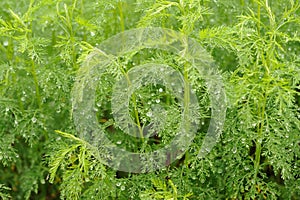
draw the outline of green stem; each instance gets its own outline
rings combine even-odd
[[[255,171],[254,176],[254,180],[256,180],[259,170],[261,160],[262,144],[263,134],[265,119],[265,114],[267,98],[268,82],[267,85],[266,85],[262,101],[258,101],[263,103],[261,104],[257,103],[259,104],[257,106],[260,123],[257,127],[258,130],[257,130],[256,147],[255,154],[254,169]],[[261,6],[259,2],[257,4],[257,28],[258,36],[262,35],[261,34],[260,32],[261,12]],[[257,58],[256,67],[260,66],[259,65],[258,62],[260,58],[266,66],[267,68],[267,63],[264,63],[264,55],[261,55],[261,58],[258,54]]]
[[[118,8],[120,19],[121,32],[124,32],[125,30],[125,25],[123,12],[122,3],[120,0],[118,3]]]
[[[24,105],[22,99],[22,94],[20,91],[20,95],[16,95],[18,96],[18,100],[20,109],[22,112],[23,114],[24,110]],[[17,85],[18,81],[17,83],[17,78],[15,72],[12,72],[12,81],[14,85]]]
[[[144,143],[143,129],[142,131],[141,123],[139,117],[139,115],[137,107],[137,99],[135,95],[136,94],[132,94],[133,105],[134,109],[134,115],[139,132],[139,136],[142,140]],[[123,5],[121,1],[119,1],[118,4],[118,10],[120,18],[121,33],[125,31],[125,22],[123,12]],[[131,85],[131,82],[128,75],[122,67],[120,67],[121,70],[124,76],[125,76],[129,86]],[[122,40],[124,40],[123,37]]]
[[[31,65],[30,71],[33,77],[35,88],[35,93],[36,99],[38,106],[39,109],[41,109],[41,99],[39,86],[37,73],[36,72],[35,63],[33,59],[33,57],[30,61],[30,65]],[[33,36],[33,31],[34,33],[32,26],[32,22],[29,27],[25,27],[31,30],[31,34],[30,32],[26,32],[25,35],[27,41],[31,41]],[[33,5],[34,1],[31,1],[30,4],[29,9],[33,7]]]
[[[174,184],[170,178],[168,181],[168,182],[171,187],[172,187],[173,193],[173,199],[176,200],[178,199],[178,194],[176,186]]]
[[[260,36],[260,29],[261,15],[261,7],[260,3],[256,4],[258,5],[257,12],[257,17],[258,21],[257,26],[258,32],[258,36]]]
[[[73,69],[77,70],[78,66],[77,68],[76,47],[76,43],[75,36],[72,23],[74,12],[75,8],[76,10],[77,0],[74,0],[74,1],[71,11],[69,18],[67,18],[68,20],[68,22],[70,30],[70,36],[72,48],[72,63]]]
[[[245,4],[244,0],[240,0],[240,3],[243,8],[244,8]]]
[[[186,63],[185,62],[183,71],[184,75],[184,113],[185,119],[186,121],[186,117],[189,116],[189,112],[190,94],[189,78],[188,75],[188,63]],[[182,41],[184,43],[185,47],[185,52],[188,52],[188,48],[189,48],[188,44],[188,40],[187,39]],[[189,124],[190,123],[186,123],[184,126],[185,130],[188,131],[189,131],[190,127],[189,128]],[[188,122],[191,121],[188,119],[187,118]]]
[[[137,126],[138,126],[139,131],[139,135],[143,142],[144,142],[143,129],[142,131],[141,123],[139,117],[139,115],[137,107],[137,103],[136,99],[137,101],[135,94],[132,94],[133,104],[134,110],[134,114]],[[131,85],[131,83],[130,79],[128,75],[122,67],[123,66],[121,66],[117,64],[119,67],[121,71],[125,77],[129,86]]]
[[[184,67],[184,91],[185,89],[184,94],[184,102],[185,112],[187,113],[189,112],[188,108],[190,107],[188,107],[190,100],[190,88],[189,84],[187,64],[185,64]]]
[[[135,117],[136,121],[139,131],[140,137],[142,140],[143,142],[144,140],[143,131],[141,127],[140,119],[139,118],[139,114],[137,108],[136,98],[135,94],[132,94],[133,102]]]
[[[266,93],[264,96],[264,105],[261,107],[260,108],[258,104],[258,109],[260,113],[260,117],[261,123],[258,127],[257,134],[258,132],[258,135],[256,141],[256,148],[255,155],[254,168],[255,172],[254,176],[254,180],[256,180],[259,170],[260,162],[261,158],[262,144],[263,135],[264,123],[265,114],[264,116],[265,110],[265,105]]]
[[[31,60],[31,71],[34,81],[35,86],[36,96],[37,103],[39,108],[41,108],[41,99],[39,87],[38,80],[35,67],[35,64],[33,60]]]

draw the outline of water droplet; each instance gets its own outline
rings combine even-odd
[[[34,117],[31,119],[33,123],[36,123],[37,122],[37,118]]]
[[[266,128],[266,132],[269,132],[269,130],[270,129]]]
[[[237,152],[237,148],[235,147],[233,147],[232,152],[235,154]]]
[[[122,144],[122,141],[118,141],[116,142],[118,145]]]
[[[256,141],[260,144],[262,143],[262,139],[260,138]]]
[[[145,114],[149,117],[151,117],[152,116],[152,112],[150,111]]]

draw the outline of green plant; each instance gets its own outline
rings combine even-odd
[[[11,196],[4,191],[8,191],[11,189],[2,185],[0,185],[0,190],[1,188],[0,193],[0,195],[1,199],[5,200],[11,198]]]
[[[257,0],[210,1],[204,0],[122,0],[114,1],[54,0],[0,1],[0,199],[190,199],[298,199],[300,195],[300,60],[300,5],[298,0],[279,1]],[[100,127],[112,141],[121,147],[134,152],[150,152],[167,144],[174,136],[181,109],[177,100],[164,85],[149,84],[136,91],[130,100],[129,107],[131,116],[140,127],[150,124],[152,119],[159,121],[166,120],[165,128],[157,136],[142,141],[138,138],[130,137],[118,128],[111,112],[111,98],[116,77],[121,77],[136,66],[149,63],[165,64],[180,72],[195,91],[200,105],[199,111],[201,125],[193,142],[183,156],[167,167],[161,170],[143,174],[126,173],[109,168],[90,144],[82,139],[74,124],[71,101],[73,87],[79,72],[80,68],[94,50],[103,41],[118,33],[138,27],[150,26],[170,28],[195,39],[211,54],[222,75],[226,90],[228,106],[223,134],[214,149],[204,158],[196,158],[209,125],[211,114],[209,94],[202,75],[192,70],[190,63],[174,53],[155,49],[145,49],[128,53],[115,60],[115,65],[123,70],[118,71],[113,67],[108,67],[97,85],[94,109]],[[169,110],[166,115],[151,116],[149,112],[153,105],[160,105]]]

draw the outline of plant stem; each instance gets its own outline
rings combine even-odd
[[[258,129],[257,131],[258,135],[256,141],[255,159],[254,168],[255,169],[254,180],[256,180],[259,170],[260,163],[261,159],[262,143],[263,135],[265,120],[265,114],[267,98],[267,93],[269,85],[270,84],[267,84],[265,90],[265,94],[263,95],[262,104],[260,106],[258,102],[258,109],[259,115],[260,125],[258,125]]]
[[[35,67],[35,64],[33,60],[31,60],[31,73],[33,77],[35,86],[36,96],[37,103],[39,108],[41,108],[41,98],[40,93],[38,80]]]
[[[261,101],[260,100],[257,104],[258,115],[260,123],[257,127],[257,131],[256,146],[255,152],[254,171],[255,169],[254,175],[254,179],[255,181],[259,172],[260,163],[261,159],[262,144],[264,125],[265,117],[265,113],[267,96],[268,84],[265,88],[264,95],[263,93],[262,97]],[[259,38],[261,34],[260,32],[261,14],[261,7],[260,2],[257,2],[257,31]],[[259,66],[259,59],[264,60],[264,55],[260,55],[258,54],[256,60],[257,58],[255,66],[257,69]],[[258,103],[261,102],[261,103],[262,104]]]
[[[261,15],[261,7],[260,3],[257,3],[258,6],[257,11],[257,21],[258,19],[257,27],[258,31],[257,29],[258,33],[258,36],[260,36],[260,29]]]
[[[140,119],[139,120],[139,115],[137,107],[137,103],[135,94],[133,93],[132,95],[134,111],[134,114],[137,126],[139,130],[139,136],[142,140],[144,142],[143,130],[142,129]],[[123,66],[121,66],[117,64],[119,67],[121,71],[126,78],[128,85],[129,87],[131,84],[131,83],[130,79],[128,75],[122,67]]]
[[[168,182],[171,187],[172,187],[173,193],[173,199],[175,200],[179,199],[176,197],[178,196],[177,192],[178,194],[176,186],[174,184],[170,178],[168,181]]]
[[[121,32],[124,32],[125,30],[125,25],[123,11],[122,7],[122,3],[120,0],[118,3],[118,8],[120,19]]]

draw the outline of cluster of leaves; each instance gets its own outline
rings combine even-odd
[[[123,0],[113,1],[53,0],[0,1],[0,199],[7,199],[198,199],[297,199],[300,195],[300,41],[300,3],[296,0],[281,0],[277,1],[259,0],[210,1],[206,0]],[[147,50],[126,55],[118,60],[120,66],[124,66],[125,72],[138,65],[149,62],[168,64],[181,72],[192,83],[197,95],[201,100],[202,126],[186,154],[174,163],[162,170],[144,174],[132,174],[109,169],[85,140],[80,139],[72,120],[71,90],[81,64],[92,50],[105,39],[125,30],[148,26],[156,26],[174,29],[195,38],[212,54],[222,73],[227,94],[228,108],[225,126],[222,137],[217,145],[207,157],[202,159],[196,158],[209,123],[210,104],[204,83],[199,74],[181,67],[189,65],[171,53]],[[171,110],[168,118],[170,125],[152,141],[148,142],[146,147],[150,150],[166,144],[173,138],[175,129],[171,123],[177,123],[179,110],[171,96],[163,86],[150,85],[136,92],[130,103],[133,118],[139,123],[150,124],[151,118],[148,114],[152,104],[160,104]],[[122,147],[138,152],[144,144],[122,133],[115,125],[111,111],[110,99],[114,83],[115,71],[108,71],[106,76],[102,77],[97,90],[95,109],[99,123],[110,138]]]

